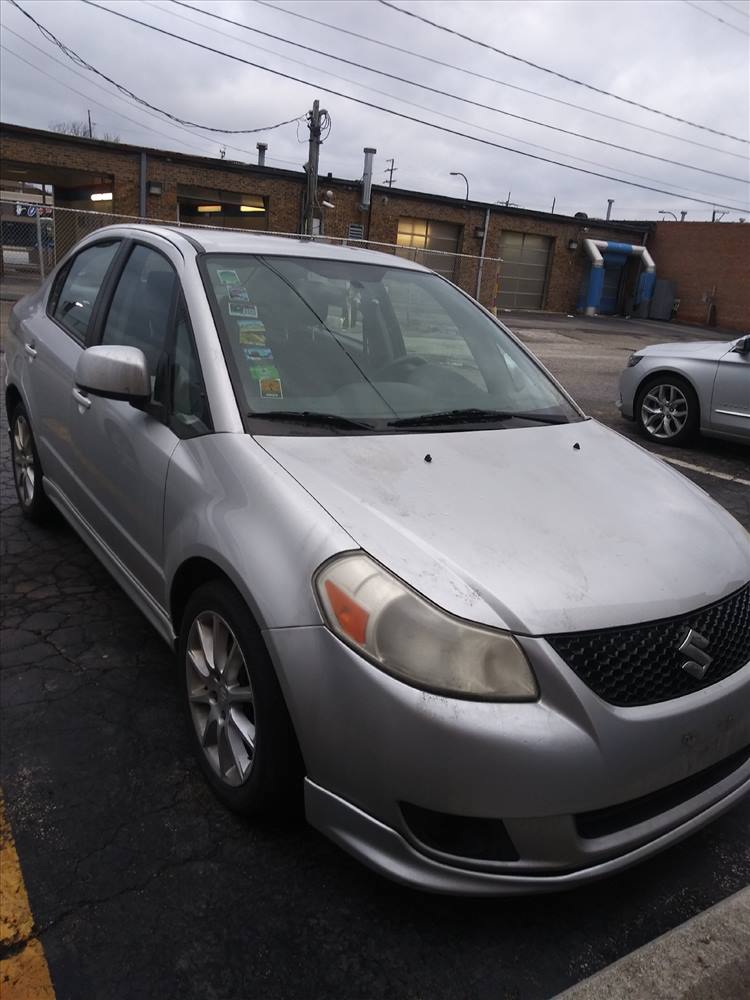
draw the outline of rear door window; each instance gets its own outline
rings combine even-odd
[[[84,345],[95,305],[110,266],[120,246],[119,240],[86,247],[73,260],[59,279],[60,284],[55,287],[50,305],[52,317],[80,344]]]

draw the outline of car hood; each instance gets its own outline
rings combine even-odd
[[[637,355],[652,356],[681,357],[700,357],[718,360],[731,350],[735,342],[697,341],[690,343],[681,342],[652,345],[636,351]]]
[[[592,420],[565,425],[471,431],[360,436],[262,436],[256,440],[306,489],[364,550],[436,604],[461,617],[534,635],[600,628],[658,619],[700,608],[734,591],[750,580],[750,539],[745,530],[704,492],[665,463]]]

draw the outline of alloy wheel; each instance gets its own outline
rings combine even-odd
[[[203,611],[193,620],[188,635],[186,655],[186,674],[190,712],[202,750],[212,769],[222,782],[234,787],[242,785],[250,775],[255,758],[256,736],[254,697],[248,669],[241,646],[227,622],[215,611]]]
[[[641,406],[641,419],[644,427],[650,436],[662,440],[668,440],[678,435],[686,426],[689,415],[689,408],[687,398],[680,388],[672,384],[653,385],[644,397]]]
[[[12,440],[13,446],[13,467],[15,483],[19,498],[24,507],[29,507],[34,502],[36,474],[36,468],[30,427],[23,413],[19,413],[14,423]]]

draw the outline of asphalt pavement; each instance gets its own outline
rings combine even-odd
[[[58,1000],[261,1000],[306,998],[416,1000],[550,998],[750,884],[750,800],[684,842],[620,876],[577,890],[544,898],[472,901],[431,896],[390,884],[352,860],[300,821],[249,823],[230,814],[213,798],[193,763],[179,706],[174,657],[73,532],[63,524],[43,529],[24,523],[15,504],[4,413],[0,462],[2,636],[0,779],[35,922],[34,934],[43,945]],[[612,406],[617,375],[630,348],[665,338],[625,326],[600,332],[580,321],[542,322],[534,317],[503,317],[562,379],[588,411],[630,435]],[[683,470],[750,526],[750,461],[748,449],[703,440],[694,450],[661,452],[704,471]]]

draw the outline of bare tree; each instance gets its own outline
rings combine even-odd
[[[100,138],[105,141],[114,142],[120,142],[120,136],[109,132],[104,132],[100,137],[93,126],[90,132],[88,120],[71,120],[54,122],[50,124],[50,129],[55,132],[79,137],[90,138]]]

